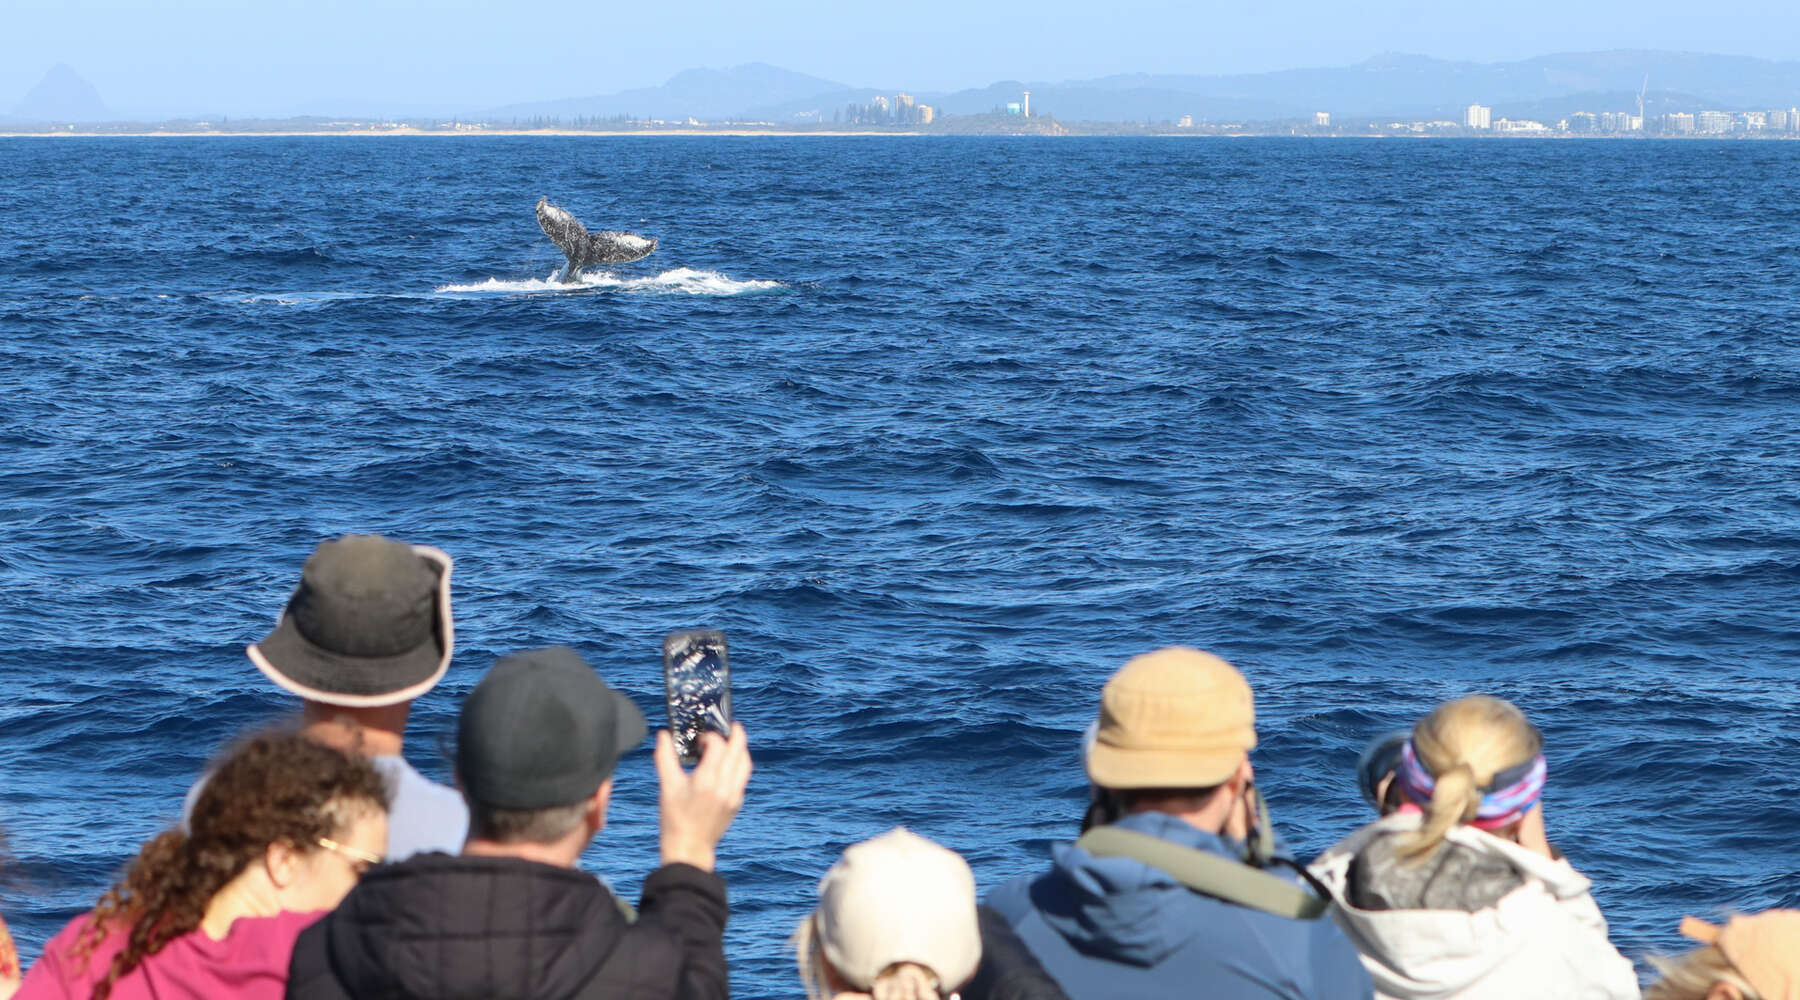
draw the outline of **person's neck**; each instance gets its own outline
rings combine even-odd
[[[1127,815],[1137,815],[1151,813],[1172,817],[1202,832],[1224,836],[1235,801],[1230,795],[1215,794],[1199,799],[1192,797],[1176,797],[1164,802],[1144,804],[1130,811]]]
[[[465,842],[462,852],[464,856],[492,857],[512,857],[564,868],[575,868],[581,855],[592,838],[593,832],[583,827],[553,843],[519,842],[502,842],[472,837]]]
[[[342,750],[359,752],[365,756],[399,756],[402,752],[404,733],[410,710],[410,702],[370,708],[352,708],[308,701],[303,710],[302,732],[308,739]]]
[[[274,916],[283,911],[276,893],[258,864],[253,863],[213,895],[208,902],[200,923],[200,930],[209,938],[216,941],[224,940],[228,936],[232,923],[241,918]]]

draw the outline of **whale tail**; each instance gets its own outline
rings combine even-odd
[[[540,199],[536,206],[536,216],[542,230],[567,257],[568,263],[561,276],[561,281],[568,284],[576,281],[583,269],[594,266],[626,263],[648,257],[657,247],[656,239],[620,231],[590,232],[567,211]]]

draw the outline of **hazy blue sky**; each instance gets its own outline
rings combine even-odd
[[[399,111],[416,106],[477,110],[511,102],[589,95],[660,83],[680,69],[761,61],[847,83],[919,91],[959,89],[1005,79],[1056,81],[1124,72],[1224,73],[1353,63],[1385,50],[1491,62],[1567,50],[1654,48],[1800,59],[1800,3],[1718,0],[1702,5],[1655,0],[1518,0],[1514,3],[1306,0],[1167,2],[1160,0],[925,0],[876,4],[814,0],[613,3],[368,0],[0,0],[0,110],[11,107],[55,62],[67,62],[96,86],[115,112],[272,113],[354,106]]]

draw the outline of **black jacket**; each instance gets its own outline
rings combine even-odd
[[[637,923],[628,923],[614,896],[590,874],[516,858],[470,857],[431,853],[372,869],[336,910],[304,931],[295,945],[286,996],[292,1000],[574,1000],[605,997],[623,1000],[726,1000],[729,990],[721,937],[728,913],[724,881],[688,865],[663,866],[645,879]]]
[[[959,991],[964,1000],[1069,1000],[1067,995],[1020,939],[1004,916],[989,907],[979,906],[977,910],[982,947],[982,955],[975,977]]]

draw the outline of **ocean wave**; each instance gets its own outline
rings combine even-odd
[[[568,284],[557,281],[554,274],[543,279],[512,280],[492,278],[476,283],[443,285],[436,289],[437,294],[559,294],[600,291],[641,294],[719,297],[780,291],[787,286],[778,281],[734,279],[718,272],[679,267],[655,275],[643,277],[623,277],[607,272],[595,272],[581,275],[577,282]]]

